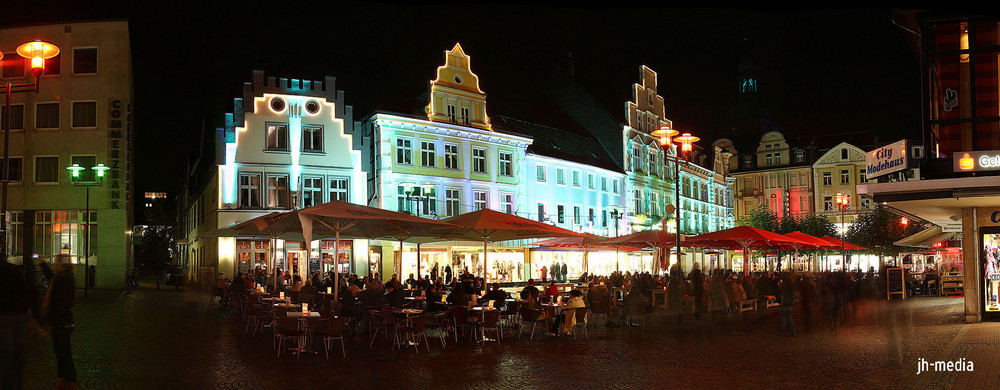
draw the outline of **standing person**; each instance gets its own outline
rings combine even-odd
[[[691,281],[693,288],[694,302],[693,306],[694,317],[696,320],[700,319],[700,314],[705,310],[703,306],[704,288],[705,281],[697,262],[695,264],[694,270],[692,272]]]
[[[445,282],[447,283],[451,283],[452,277],[452,270],[450,266],[451,265],[449,265],[445,267]]]
[[[548,269],[543,265],[540,270],[540,276],[543,283],[546,282],[547,277]]]
[[[560,269],[562,281],[564,283],[568,282],[568,273],[567,266],[565,262],[561,264]]]
[[[20,390],[23,386],[23,375],[26,362],[26,352],[24,346],[26,326],[30,323],[44,336],[44,331],[38,326],[37,321],[40,313],[37,294],[32,284],[28,280],[28,273],[21,266],[0,261],[0,389],[11,389]]]
[[[793,317],[794,295],[797,289],[797,276],[794,271],[783,274],[780,285],[781,295],[781,330],[783,334],[787,332],[790,336],[795,336],[796,332]]]
[[[60,254],[55,256],[51,270],[45,262],[41,263],[43,273],[50,282],[43,304],[44,321],[51,326],[51,337],[57,364],[57,376],[56,389],[78,389],[76,370],[72,359],[71,342],[70,337],[75,325],[72,312],[72,308],[75,294],[75,268],[68,254]]]

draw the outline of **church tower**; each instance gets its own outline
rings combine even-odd
[[[430,81],[430,103],[424,108],[429,120],[435,122],[443,122],[463,125],[486,130],[491,130],[489,118],[486,113],[486,107],[485,103],[486,95],[479,87],[478,78],[470,69],[470,57],[465,54],[460,44],[456,43],[453,49],[445,52],[445,64],[437,68],[437,76],[435,80]]]

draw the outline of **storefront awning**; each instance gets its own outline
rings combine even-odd
[[[958,234],[953,232],[942,232],[942,228],[938,226],[934,226],[895,242],[893,243],[898,246],[903,246],[921,248],[931,248],[933,244],[951,239]]]

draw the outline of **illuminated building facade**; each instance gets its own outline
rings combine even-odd
[[[740,219],[761,205],[766,207],[780,218],[787,213],[797,218],[815,211],[813,192],[813,177],[811,159],[807,149],[789,146],[783,134],[777,131],[769,131],[761,136],[760,141],[753,153],[740,154],[736,159],[737,167],[732,174],[736,181],[736,193],[735,218]],[[729,147],[727,140],[719,140]]]
[[[39,93],[12,94],[10,141],[10,182],[8,186],[9,218],[8,252],[13,262],[20,263],[21,258],[36,254],[45,261],[57,254],[66,253],[78,264],[77,285],[82,287],[86,273],[82,271],[85,253],[96,272],[95,288],[123,288],[126,269],[130,264],[133,203],[132,106],[133,97],[130,47],[128,21],[120,20],[41,25],[0,29],[0,49],[4,54],[0,79],[4,83],[29,83],[32,75],[26,60],[15,53],[15,48],[22,43],[39,39],[53,43],[60,48],[60,54],[45,61],[45,73],[40,79]],[[86,210],[86,190],[83,185],[75,186],[67,167],[75,163],[86,168],[78,181],[93,182],[98,179],[90,168],[100,163],[110,167],[100,185],[92,185],[89,190],[89,214]],[[84,251],[85,242],[89,242],[88,251]]]
[[[344,104],[344,93],[335,89],[335,77],[328,77],[319,81],[266,77],[262,71],[253,71],[252,82],[244,84],[242,97],[234,99],[233,112],[225,114],[225,127],[217,129],[209,143],[213,147],[209,154],[202,152],[201,167],[192,167],[192,174],[202,171],[203,179],[189,181],[184,226],[189,271],[193,279],[200,278],[201,267],[211,267],[231,277],[238,272],[246,273],[260,267],[268,270],[269,251],[276,251],[277,267],[302,275],[311,271],[332,269],[335,257],[342,272],[354,272],[355,263],[367,264],[367,240],[342,240],[340,247],[334,248],[333,240],[317,240],[312,243],[312,259],[306,259],[307,248],[302,243],[237,237],[202,237],[205,233],[272,212],[313,206],[334,200],[366,204],[365,175],[362,169],[363,138],[355,135],[352,108]]]

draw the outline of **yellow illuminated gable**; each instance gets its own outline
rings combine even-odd
[[[478,77],[471,70],[469,56],[465,54],[460,45],[456,43],[453,49],[445,52],[445,65],[437,67],[437,79],[430,81],[430,104],[425,108],[429,121],[458,124],[488,130],[492,129],[486,112],[485,103],[486,94],[479,88]]]

